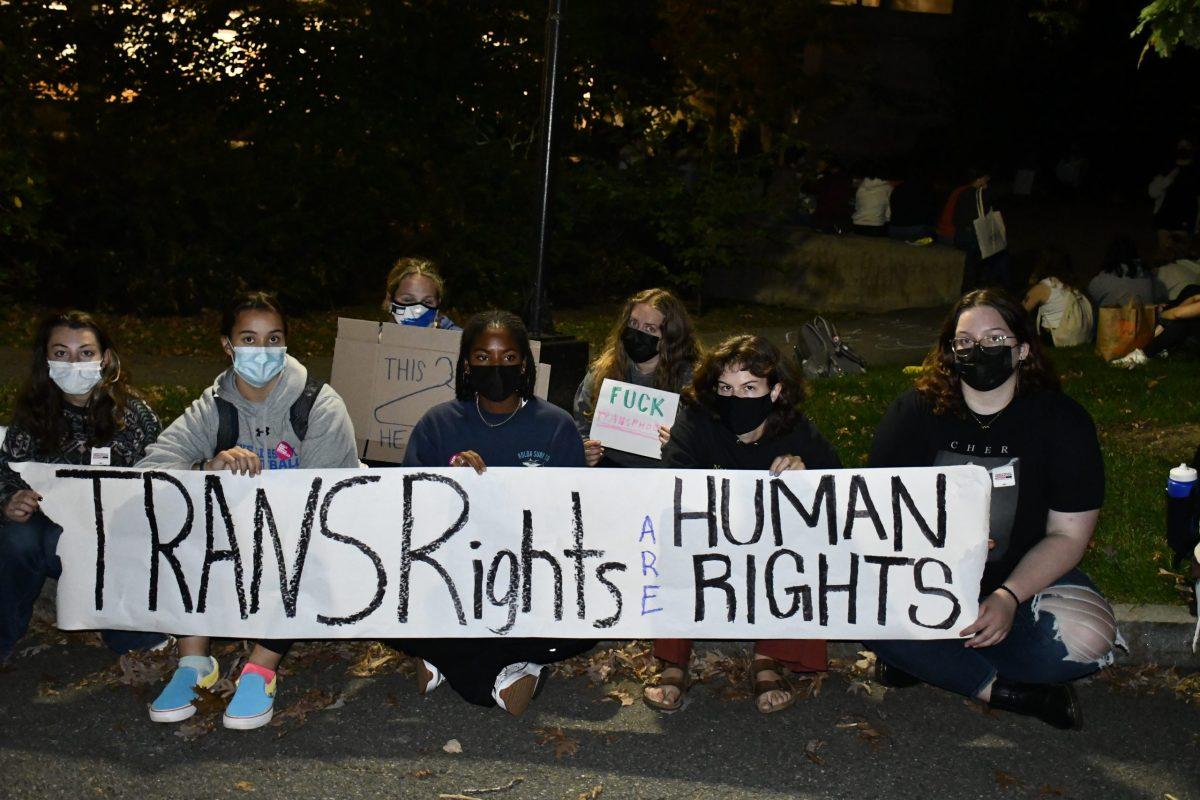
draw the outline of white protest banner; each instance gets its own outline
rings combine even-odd
[[[589,437],[601,442],[604,446],[653,458],[661,458],[661,446],[659,441],[658,426],[674,424],[679,402],[679,394],[605,378],[598,395]]]
[[[974,620],[987,547],[990,478],[982,467],[787,472],[775,479],[764,472],[492,468],[481,476],[468,469],[296,470],[267,471],[258,476],[27,464],[20,471],[43,496],[45,513],[65,528],[58,551],[64,566],[58,590],[58,624],[65,629],[110,628],[235,637],[299,639],[509,635],[590,638],[948,638]]]
[[[453,399],[455,394],[455,368],[462,332],[343,318],[339,318],[330,382],[345,401],[356,434],[359,456],[365,460],[401,463],[412,429],[426,411],[436,405]],[[545,399],[549,386],[550,365],[539,364],[534,394]],[[530,342],[535,361],[540,357],[540,342],[534,340]]]

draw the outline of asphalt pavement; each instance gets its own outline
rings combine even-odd
[[[500,798],[932,798],[1200,798],[1200,721],[1197,678],[1151,667],[1121,667],[1079,683],[1085,730],[1063,733],[1029,718],[987,711],[974,702],[926,687],[890,691],[870,681],[854,655],[836,665],[819,686],[804,683],[805,698],[784,712],[764,717],[755,710],[740,682],[746,664],[700,651],[712,679],[691,689],[687,706],[675,715],[661,715],[640,703],[640,670],[650,663],[638,644],[577,660],[553,680],[523,718],[465,704],[446,686],[421,699],[401,660],[384,660],[387,651],[357,647],[304,646],[285,662],[275,724],[252,732],[226,731],[217,724],[218,702],[185,726],[150,723],[144,709],[171,663],[167,656],[128,661],[123,672],[111,654],[79,636],[46,629],[23,642],[24,652],[0,674],[0,798],[28,798]],[[226,653],[221,662],[229,670],[236,653]]]

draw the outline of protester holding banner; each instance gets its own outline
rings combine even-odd
[[[801,377],[788,367],[777,348],[762,336],[742,335],[728,338],[702,358],[691,385],[684,389],[681,409],[669,441],[663,448],[662,465],[671,468],[767,470],[775,476],[786,470],[841,468],[840,458],[829,443],[799,409],[805,393]],[[827,667],[825,641],[813,639],[756,641],[750,678],[757,708],[762,713],[780,712],[793,704],[796,696],[785,676],[785,668],[800,672],[824,671]],[[693,641],[681,639],[656,639],[653,653],[666,664],[656,685],[644,688],[644,701],[653,708],[668,712],[680,709],[689,685],[687,674]]]
[[[429,327],[447,330],[461,330],[452,320],[439,312],[444,298],[444,281],[433,262],[423,258],[407,257],[398,260],[388,274],[383,308],[397,324],[421,327]]]
[[[600,442],[589,437],[601,387],[605,378],[677,393],[690,383],[694,366],[701,352],[690,318],[683,304],[667,290],[655,288],[642,291],[627,300],[615,325],[607,337],[603,351],[594,361],[577,390],[574,401],[575,423],[584,441],[587,466],[656,467],[659,463],[657,459],[619,450],[606,450]],[[665,443],[670,437],[670,426],[659,427],[660,441]]]
[[[63,530],[40,509],[41,495],[8,466],[12,463],[30,461],[55,464],[133,466],[162,430],[157,416],[128,384],[110,337],[89,314],[73,311],[46,317],[40,322],[33,341],[30,371],[16,401],[13,418],[0,449],[0,605],[0,664],[7,660],[30,624],[33,608],[47,578],[59,578],[62,565],[56,553]],[[163,634],[105,630],[102,635],[107,645],[118,653],[163,643]]]
[[[223,470],[253,476],[266,469],[359,467],[353,429],[342,398],[326,383],[310,378],[307,369],[287,353],[287,320],[276,298],[260,291],[239,294],[221,319],[221,346],[233,363],[165,431],[137,465],[141,468]],[[276,668],[292,644],[289,640],[257,642],[223,718],[225,728],[256,729],[270,722],[277,685]],[[152,721],[177,723],[194,715],[195,686],[207,689],[219,679],[218,662],[209,655],[209,637],[184,636],[179,639],[180,660],[178,669],[149,709]]]
[[[996,290],[986,289],[965,294],[949,315],[914,387],[894,402],[876,432],[869,463],[873,467],[975,464],[989,469],[992,479],[990,551],[980,590],[979,618],[959,632],[967,640],[869,642],[878,655],[877,678],[887,686],[904,686],[919,680],[987,702],[991,707],[1034,716],[1061,729],[1080,727],[1080,711],[1070,682],[1111,663],[1113,647],[1121,642],[1112,609],[1078,565],[1091,541],[1104,495],[1104,469],[1093,420],[1079,404],[1062,393],[1057,376],[1045,356],[1031,318],[1018,303]]]
[[[456,370],[456,400],[440,404],[426,413],[412,430],[403,465],[414,467],[471,467],[481,474],[489,467],[584,467],[582,444],[568,413],[535,396],[536,364],[525,327],[516,316],[499,310],[476,314],[463,330]],[[484,639],[411,639],[391,643],[416,658],[419,693],[428,694],[445,680],[468,702],[487,707],[497,705],[516,717],[525,711],[547,674],[543,666],[580,654],[595,645],[593,641],[501,637]]]

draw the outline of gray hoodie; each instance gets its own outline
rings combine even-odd
[[[303,390],[307,379],[307,369],[293,357],[287,356],[282,376],[263,403],[251,403],[236,389],[234,369],[228,368],[147,448],[145,457],[135,466],[142,468],[189,469],[196,463],[214,457],[220,419],[215,397],[226,399],[237,408],[239,423],[238,446],[258,454],[264,469],[320,468],[354,468],[359,466],[353,427],[342,398],[327,384],[322,387],[311,410],[306,438],[301,442],[290,424],[290,408]]]

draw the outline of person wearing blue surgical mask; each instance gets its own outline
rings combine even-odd
[[[220,346],[232,363],[198,399],[164,431],[137,466],[141,468],[216,471],[225,470],[252,477],[264,470],[306,468],[354,468],[359,466],[352,424],[342,399],[328,384],[312,378],[301,363],[287,354],[288,322],[277,299],[263,292],[247,292],[236,297],[222,318]],[[288,641],[264,640],[256,642],[248,663],[244,667],[223,718],[225,728],[254,729],[272,720],[277,667],[292,643]],[[179,640],[180,665],[148,711],[153,722],[179,722],[195,714],[196,687],[209,690],[219,679],[218,663],[209,653],[209,637],[181,636]]]
[[[450,318],[440,313],[444,297],[444,282],[434,262],[421,258],[409,257],[398,260],[389,273],[387,280],[383,308],[391,320],[400,325],[448,330],[461,330]]]

